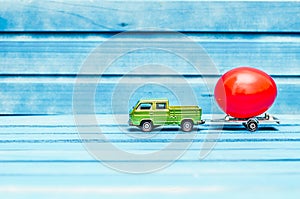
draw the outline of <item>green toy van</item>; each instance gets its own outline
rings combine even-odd
[[[134,107],[130,110],[129,117],[129,122],[128,120],[129,125],[134,126],[140,127],[142,131],[147,132],[152,132],[153,128],[158,126],[173,125],[181,127],[182,131],[187,132],[192,131],[195,124],[196,125],[205,123],[205,121],[201,119],[202,113],[202,109],[197,106],[169,106],[169,100],[165,99],[147,99],[145,100],[139,100]]]

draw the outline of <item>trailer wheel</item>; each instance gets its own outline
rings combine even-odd
[[[151,132],[153,128],[153,124],[152,121],[147,121],[149,120],[145,121],[142,121],[140,126],[143,132]]]
[[[247,131],[248,130],[252,132],[256,131],[258,128],[258,122],[256,121],[257,120],[252,118],[248,120],[246,124]]]
[[[190,120],[183,120],[181,123],[181,127],[182,131],[187,132],[188,132],[192,131],[193,127],[193,122]]]

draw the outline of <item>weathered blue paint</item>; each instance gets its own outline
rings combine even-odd
[[[49,1],[24,0],[16,1],[0,0],[0,190],[0,198],[124,198],[206,198],[297,198],[300,194],[299,189],[300,169],[299,145],[300,81],[300,1],[170,1],[133,1],[129,0],[119,1]],[[116,172],[104,166],[93,158],[85,149],[82,142],[79,138],[72,114],[72,99],[75,77],[82,64],[94,48],[120,31],[150,28],[161,30],[172,30],[184,32],[203,47],[215,63],[221,73],[238,66],[244,65],[256,67],[273,75],[278,87],[278,97],[269,112],[279,117],[283,124],[273,127],[263,127],[258,132],[250,133],[242,127],[228,127],[222,130],[207,131],[207,126],[200,126],[194,142],[184,155],[171,166],[159,172],[143,175],[132,175]],[[169,54],[148,50],[120,58],[109,69],[103,83],[96,90],[95,113],[104,113],[97,116],[101,122],[101,127],[106,137],[119,147],[135,153],[148,153],[156,151],[170,143],[179,131],[174,128],[167,128],[154,132],[153,138],[136,140],[121,131],[112,116],[111,102],[115,87],[120,77],[134,67],[143,64],[156,64],[167,65],[185,76],[198,98],[198,105],[202,106],[204,114],[210,114],[213,100],[205,85],[198,76],[187,76],[195,72],[186,62]],[[174,105],[178,103],[176,96],[157,85],[145,85],[134,93],[129,101],[123,100],[121,92],[117,94],[116,113],[127,114],[128,109],[141,97],[168,97]],[[222,133],[217,141],[213,151],[203,160],[198,159],[199,151],[207,135]],[[122,92],[132,92],[133,84],[120,84]],[[128,128],[125,122],[121,124],[129,133],[139,135],[138,129]],[[126,159],[122,164],[139,164],[142,168],[145,162],[136,163]],[[171,84],[180,90],[183,86],[176,83],[175,76]],[[82,107],[85,103],[85,93],[82,93]],[[115,53],[115,49],[108,49],[107,54]],[[86,76],[87,82],[97,76]],[[45,116],[28,116],[31,114],[45,114]],[[169,78],[167,74],[155,78]],[[176,140],[181,144],[187,140]],[[15,116],[22,113],[27,116]],[[179,147],[173,150],[183,150]],[[146,78],[141,74],[140,79]],[[88,73],[95,75],[93,71]]]
[[[93,32],[98,31],[119,31],[149,28],[166,29],[178,31],[213,31],[222,32],[251,31],[255,32],[259,31],[274,32],[296,32],[300,30],[299,13],[300,3],[297,1],[235,1],[158,1],[154,0],[148,1],[107,1],[97,0],[81,2],[76,0],[67,2],[59,1],[39,1],[33,0],[25,1],[1,1],[0,16],[7,23],[2,23],[0,27],[0,31],[89,31]]]
[[[41,78],[32,80],[26,83],[17,82],[4,83],[0,83],[1,90],[0,93],[0,108],[1,114],[69,114],[73,113],[72,105],[73,101],[74,78],[68,78],[65,80],[58,78],[49,78],[46,82]],[[118,113],[127,114],[129,109],[141,98],[169,98],[174,105],[179,103],[177,96],[168,89],[173,87],[184,95],[184,90],[179,89],[187,87],[176,84],[176,82],[166,83],[166,88],[153,84],[147,84],[135,91],[135,84],[118,85],[115,83],[103,83],[97,87],[95,94],[95,112],[105,114]],[[275,81],[279,81],[278,86],[278,96],[273,106],[268,112],[275,114],[300,114],[300,104],[296,102],[300,101],[299,89],[300,90],[298,82],[292,79],[286,79],[286,84],[280,79],[275,78]],[[216,106],[213,97],[206,86],[200,77],[199,83],[190,83],[192,88],[198,101],[198,105],[203,108],[203,113],[212,114],[212,105]],[[82,92],[82,106],[86,106],[87,100]],[[128,100],[124,95],[132,92],[132,97]],[[123,92],[115,93],[116,86],[120,86],[118,90]],[[94,85],[86,83],[87,90]],[[114,109],[111,102],[114,96]],[[108,76],[104,79],[110,79]]]
[[[77,74],[87,58],[93,51],[97,47],[101,47],[102,42],[113,35],[102,34],[96,35],[84,36],[84,34],[66,35],[62,37],[49,34],[30,34],[17,36],[15,35],[0,35],[0,74],[55,74]],[[214,62],[220,72],[223,73],[235,67],[242,66],[249,66],[256,67],[266,72],[271,75],[300,75],[300,35],[279,34],[275,35],[231,34],[186,34],[204,49]],[[124,74],[133,69],[134,67],[146,64],[158,64],[172,67],[176,71],[181,74],[197,74],[197,72],[183,59],[171,53],[157,50],[140,50],[133,53],[129,53],[121,57],[114,62],[106,72],[109,74]],[[113,54],[119,52],[114,49],[107,49],[107,54]],[[95,74],[92,69],[88,74]],[[101,63],[95,63],[95,65],[100,67]],[[194,56],[200,56],[195,53]]]
[[[299,120],[299,116],[291,115],[280,115],[285,125],[274,128],[266,128],[254,133],[249,133],[243,128],[232,128],[223,130],[215,148],[204,160],[199,160],[198,157],[202,142],[208,132],[202,127],[198,132],[194,142],[186,153],[170,167],[155,173],[140,175],[133,175],[117,172],[107,168],[90,156],[83,146],[77,134],[72,115],[66,116],[2,117],[0,121],[1,181],[0,182],[1,196],[17,198],[53,198],[54,194],[58,199],[69,195],[73,198],[96,198],[100,196],[109,196],[113,198],[130,198],[134,195],[145,199],[149,195],[154,196],[163,194],[165,198],[200,197],[213,197],[232,198],[233,191],[236,197],[251,198],[263,198],[267,195],[273,198],[280,198],[284,197],[293,198],[300,193],[295,182],[299,180],[299,143],[300,139],[298,126],[294,125],[295,120]],[[171,141],[178,132],[173,129],[164,129],[154,137],[142,142],[132,142],[133,138],[127,136],[119,131],[118,127],[114,125],[112,115],[97,115],[104,122],[105,136],[113,140],[117,146],[132,152],[141,152],[147,153],[159,150]],[[119,163],[124,164],[134,164],[129,160]],[[141,133],[131,129],[131,133]],[[144,162],[140,163],[133,163],[143,166]],[[183,150],[179,147],[173,150]],[[183,139],[178,142],[185,142]]]

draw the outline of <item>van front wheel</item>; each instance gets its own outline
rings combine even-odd
[[[142,121],[140,126],[143,132],[151,132],[153,128],[153,124],[152,121]]]
[[[181,127],[182,131],[187,132],[188,132],[192,131],[193,127],[193,122],[190,120],[183,120],[181,123]]]

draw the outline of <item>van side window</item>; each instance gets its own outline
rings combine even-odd
[[[137,109],[138,110],[151,110],[152,108],[152,103],[141,103]]]
[[[166,109],[166,103],[156,103],[156,109]]]

